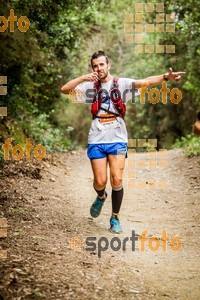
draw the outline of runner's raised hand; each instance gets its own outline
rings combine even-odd
[[[84,75],[83,75],[68,82],[64,85],[61,88],[61,92],[65,94],[69,94],[71,91],[75,89],[77,85],[82,83],[86,81],[91,81],[89,82],[95,81],[99,79],[98,77],[98,73],[96,72],[92,72],[92,73]]]
[[[169,68],[169,73],[166,73],[165,76],[166,76],[168,80],[172,80],[179,81],[181,79],[181,75],[187,74],[185,73],[187,72],[173,72],[172,68]]]
[[[82,76],[84,82],[85,81],[91,81],[89,82],[95,81],[99,79],[98,77],[98,73],[97,72],[93,72],[89,74],[87,74]]]

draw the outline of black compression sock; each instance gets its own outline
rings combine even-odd
[[[112,189],[112,212],[116,214],[118,214],[120,210],[121,205],[123,197],[123,186],[120,190],[116,190]]]
[[[101,190],[96,190],[95,188],[95,190],[97,193],[100,199],[105,200],[103,196],[105,195],[105,188]]]

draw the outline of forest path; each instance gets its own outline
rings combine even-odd
[[[8,221],[8,238],[3,239],[2,248],[8,248],[8,260],[3,260],[0,269],[0,299],[75,299],[200,299],[200,281],[199,270],[200,266],[199,251],[200,246],[199,231],[199,221],[200,169],[196,158],[186,159],[181,150],[169,150],[167,154],[167,163],[166,167],[145,169],[141,167],[136,175],[137,182],[145,181],[146,186],[134,188],[133,179],[124,181],[125,193],[120,215],[123,233],[119,235],[114,235],[109,232],[109,221],[111,210],[111,188],[109,184],[107,188],[109,195],[98,219],[92,219],[89,214],[89,209],[96,196],[92,186],[92,173],[90,163],[86,156],[85,151],[76,151],[71,154],[55,154],[41,163],[18,162],[7,164],[4,168],[1,184],[3,188],[1,192],[1,217],[6,217]],[[135,240],[135,252],[132,248],[133,243],[130,239],[132,232],[139,236],[146,230],[146,238],[144,241],[144,251],[141,251],[142,240]],[[96,238],[93,245],[96,249],[89,249],[89,245],[83,244],[89,236]],[[174,236],[178,237],[183,247],[175,253],[176,246],[175,240],[171,240]],[[164,182],[167,186],[162,189],[153,187],[155,180]],[[162,248],[165,243],[162,237],[164,230],[172,243],[166,242],[166,252]],[[145,153],[137,153],[134,159],[141,161],[146,159]],[[129,156],[125,170],[127,175],[131,165]],[[121,250],[124,242],[125,237],[127,241],[125,251]],[[105,245],[105,239],[109,249],[100,251]],[[156,244],[160,247],[154,252]],[[120,250],[114,252],[118,245]],[[152,237],[157,237],[153,243]]]

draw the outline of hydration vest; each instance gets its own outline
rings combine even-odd
[[[114,106],[118,113],[114,113],[108,110],[101,107],[102,100],[102,96],[101,89],[102,88],[100,80],[94,82],[94,95],[93,102],[91,108],[91,112],[93,116],[93,119],[97,118],[101,118],[100,116],[97,116],[98,111],[101,109],[108,113],[110,113],[114,115],[115,117],[119,117],[124,118],[126,107],[122,100],[121,95],[119,89],[118,79],[116,76],[114,79],[113,77],[113,82],[111,87],[110,94],[109,96]],[[103,118],[114,118],[111,116],[105,117],[105,116]]]

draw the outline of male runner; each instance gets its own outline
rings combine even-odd
[[[93,186],[97,194],[97,196],[90,209],[91,216],[95,218],[99,216],[103,205],[107,196],[106,188],[107,180],[107,167],[109,164],[110,170],[110,181],[112,188],[112,212],[110,220],[110,231],[114,233],[120,233],[122,230],[119,219],[119,213],[123,197],[122,174],[124,168],[127,151],[127,142],[128,142],[126,126],[123,118],[124,114],[123,110],[123,106],[128,100],[132,99],[132,93],[129,92],[124,94],[125,89],[133,92],[133,89],[137,95],[137,89],[141,88],[142,83],[146,82],[147,86],[157,85],[161,83],[165,80],[174,80],[178,81],[185,72],[173,72],[170,67],[169,73],[145,78],[147,79],[137,80],[126,78],[119,78],[117,82],[117,89],[121,95],[127,95],[123,100],[123,104],[116,106],[111,98],[111,92],[116,86],[113,77],[110,73],[111,65],[107,56],[103,51],[98,51],[92,55],[91,64],[93,72],[89,74],[81,76],[66,83],[61,89],[61,93],[68,94],[73,91],[81,92],[86,103],[91,102],[97,103],[97,106],[93,105],[93,119],[88,137],[88,145],[87,154],[90,160],[94,176]],[[93,90],[93,96],[94,100],[92,102],[90,90]],[[120,160],[117,158],[120,153]]]

